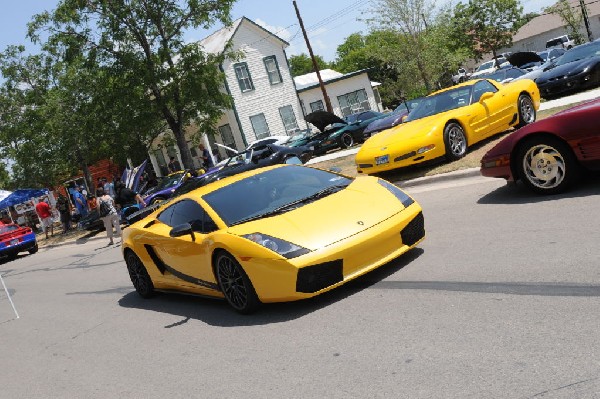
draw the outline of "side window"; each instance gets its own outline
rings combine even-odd
[[[476,83],[475,84],[473,88],[472,104],[478,102],[482,94],[486,92],[490,92],[494,93],[497,91],[496,87],[486,80],[483,80]]]
[[[218,229],[217,225],[212,220],[206,213],[204,209],[196,202],[192,200],[187,199],[176,203],[168,209],[172,209],[172,216],[169,225],[172,227],[185,223],[190,223],[194,232],[207,233]]]
[[[233,66],[240,89],[243,92],[251,91],[255,89],[254,88],[251,76],[246,62],[242,62],[235,64]]]
[[[158,215],[157,219],[161,222],[167,225],[172,226],[171,223],[171,218],[173,213],[174,207],[172,206],[167,208]]]

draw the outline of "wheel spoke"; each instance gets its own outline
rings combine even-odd
[[[545,145],[535,145],[527,151],[523,160],[523,169],[528,180],[535,186],[541,188],[553,188],[557,186],[564,180],[566,171],[566,166],[564,157],[555,148]]]

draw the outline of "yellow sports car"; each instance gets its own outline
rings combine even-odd
[[[513,126],[520,127],[535,121],[540,102],[539,90],[533,81],[525,79],[503,84],[491,80],[481,79],[466,82],[434,93],[424,98],[403,123],[369,138],[358,151],[355,160],[358,173],[370,174],[407,166],[445,156],[450,161],[458,159],[465,155],[469,146]]]
[[[178,291],[206,296],[223,297],[239,313],[251,313],[263,302],[288,301],[311,297],[327,291],[382,265],[406,252],[425,238],[424,219],[419,204],[397,187],[384,180],[364,175],[355,179],[324,170],[295,165],[276,165],[225,178],[173,199],[145,218],[125,229],[123,233],[122,250],[133,286],[142,297],[150,297],[155,290]]]

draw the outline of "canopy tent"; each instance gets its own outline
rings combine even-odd
[[[0,201],[4,200],[7,197],[11,194],[11,192],[6,190],[1,190],[0,188]]]
[[[4,209],[30,200],[34,198],[40,197],[48,194],[48,189],[18,189],[10,194],[0,202],[0,209]]]

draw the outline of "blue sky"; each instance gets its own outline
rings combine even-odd
[[[334,60],[336,49],[352,32],[368,32],[367,24],[360,20],[368,7],[369,0],[296,0],[304,23],[308,30],[313,51],[328,61]],[[288,55],[298,54],[307,52],[291,0],[238,0],[234,7],[232,14],[233,19],[245,16],[270,30],[289,42]],[[53,9],[59,0],[21,0],[19,1],[5,1],[0,16],[0,51],[10,44],[25,44],[32,52],[36,49],[26,39],[27,24],[34,14]],[[552,4],[555,0],[521,0],[526,12],[535,11]],[[202,38],[219,28],[215,27],[207,31],[189,32],[189,40]],[[437,4],[445,4],[443,0]]]

